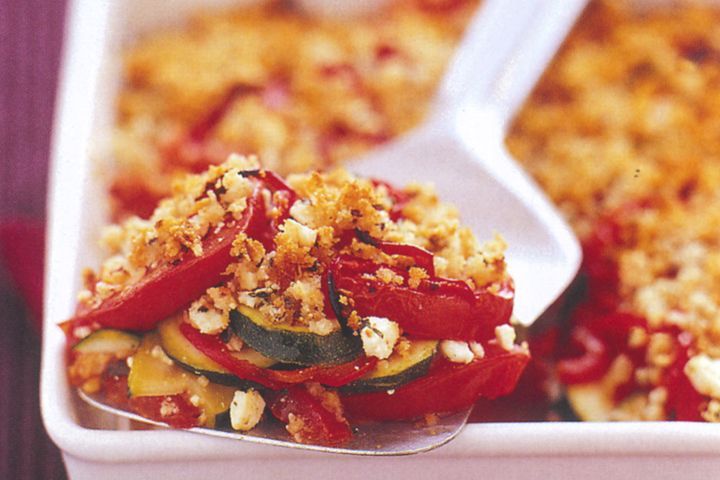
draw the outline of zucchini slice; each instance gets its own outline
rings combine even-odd
[[[341,390],[350,393],[362,393],[392,389],[400,386],[426,374],[437,350],[438,341],[432,340],[414,340],[409,349],[403,356],[395,351],[387,360],[378,362],[376,368],[363,377],[341,388]]]
[[[131,353],[137,349],[140,344],[140,337],[123,331],[111,329],[102,329],[94,332],[83,339],[72,348],[73,351],[85,354],[90,353],[103,353],[116,354],[121,357]]]
[[[128,389],[131,397],[172,395],[185,393],[191,396],[198,395],[198,405],[205,413],[207,426],[213,426],[217,416],[229,410],[235,388],[202,381],[200,377],[179,367],[163,352],[158,334],[151,333],[144,336],[140,345],[133,357],[128,378]]]
[[[177,315],[160,323],[158,327],[159,340],[163,350],[177,365],[199,375],[203,375],[213,382],[225,385],[239,386],[245,388],[262,388],[255,383],[239,379],[222,366],[208,357],[194,346],[180,331],[179,326],[183,320],[182,315]],[[232,353],[236,358],[246,360],[255,365],[262,368],[267,368],[275,364],[275,361],[262,355],[256,351],[246,347],[240,352]]]
[[[264,355],[282,362],[303,365],[328,364],[339,364],[348,362],[358,357],[362,351],[362,343],[359,336],[347,336],[340,330],[334,331],[327,335],[316,334],[303,327],[273,324],[269,321],[258,311],[245,306],[241,306],[230,313],[231,325],[234,331],[245,343]]]

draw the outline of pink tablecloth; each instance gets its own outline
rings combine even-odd
[[[21,218],[37,225],[44,218],[47,164],[55,90],[63,30],[65,0],[0,0],[0,225],[8,225],[9,220]],[[31,315],[10,276],[8,263],[0,264],[0,479],[60,479],[66,477],[58,451],[46,435],[39,414],[38,389],[40,353],[39,337],[31,325]],[[32,246],[29,250],[30,261],[38,255],[37,248]],[[24,259],[14,256],[16,264],[25,264]]]

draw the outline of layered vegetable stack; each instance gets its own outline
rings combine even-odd
[[[355,178],[343,171],[294,175],[285,181],[250,158],[232,155],[225,163],[175,183],[172,197],[163,200],[148,221],[136,217],[108,228],[103,240],[112,254],[96,273],[87,271],[76,316],[63,324],[69,343],[69,377],[73,385],[141,415],[179,427],[209,426],[228,421],[237,430],[251,430],[269,411],[299,443],[341,444],[352,436],[347,418],[378,420],[408,419],[454,411],[472,405],[480,396],[492,398],[511,392],[529,357],[526,346],[515,345],[515,331],[509,323],[513,302],[513,284],[505,269],[503,241],[499,237],[483,245],[459,222],[455,209],[438,201],[431,189],[415,185],[399,191],[382,182]]]
[[[357,155],[408,131],[422,120],[464,28],[478,5],[478,0],[395,0],[371,17],[338,20],[312,18],[291,7],[292,2],[267,1],[264,7],[196,15],[186,29],[169,32],[157,32],[133,46],[125,57],[124,83],[118,98],[118,119],[114,142],[114,170],[111,190],[119,217],[128,212],[149,216],[158,200],[169,193],[171,180],[178,173],[204,170],[208,164],[222,163],[231,151],[259,155],[266,167],[283,174],[324,168]]]
[[[640,2],[606,0],[593,2],[515,122],[507,143],[565,213],[584,243],[586,292],[570,318],[569,336],[557,335],[557,376],[566,386],[572,406],[583,420],[720,420],[720,137],[720,46],[717,33],[720,11],[716,7],[683,5],[679,1],[652,7]]]

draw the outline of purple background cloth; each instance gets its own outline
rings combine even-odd
[[[47,169],[52,119],[65,13],[65,0],[0,0],[0,224],[17,217],[38,221],[44,219]],[[66,477],[59,452],[49,439],[43,427],[39,412],[38,388],[40,356],[40,339],[31,326],[28,310],[11,282],[6,265],[0,263],[0,479],[61,479]]]

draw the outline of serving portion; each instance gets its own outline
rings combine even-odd
[[[269,411],[298,443],[338,445],[351,439],[350,421],[422,419],[431,424],[436,415],[468,408],[480,397],[494,398],[511,392],[529,358],[527,347],[515,345],[515,331],[510,324],[514,287],[506,271],[501,237],[481,245],[470,231],[460,225],[454,208],[440,202],[430,188],[416,185],[399,190],[381,181],[356,178],[343,171],[294,175],[286,180],[261,167],[255,159],[233,155],[224,163],[200,174],[181,178],[147,221],[134,217],[107,228],[103,241],[111,253],[98,272],[87,272],[76,315],[62,325],[68,337],[70,382],[87,393],[101,393],[106,401],[176,427],[228,425],[237,430],[250,431]]]
[[[565,385],[573,410],[585,420],[688,420],[717,422],[720,418],[720,304],[718,212],[718,164],[720,160],[717,130],[718,55],[716,28],[720,13],[716,6],[683,5],[637,6],[643,2],[606,0],[593,2],[519,115],[507,140],[508,147],[525,165],[564,212],[584,244],[586,289],[565,327],[538,341],[553,360],[558,378]]]

